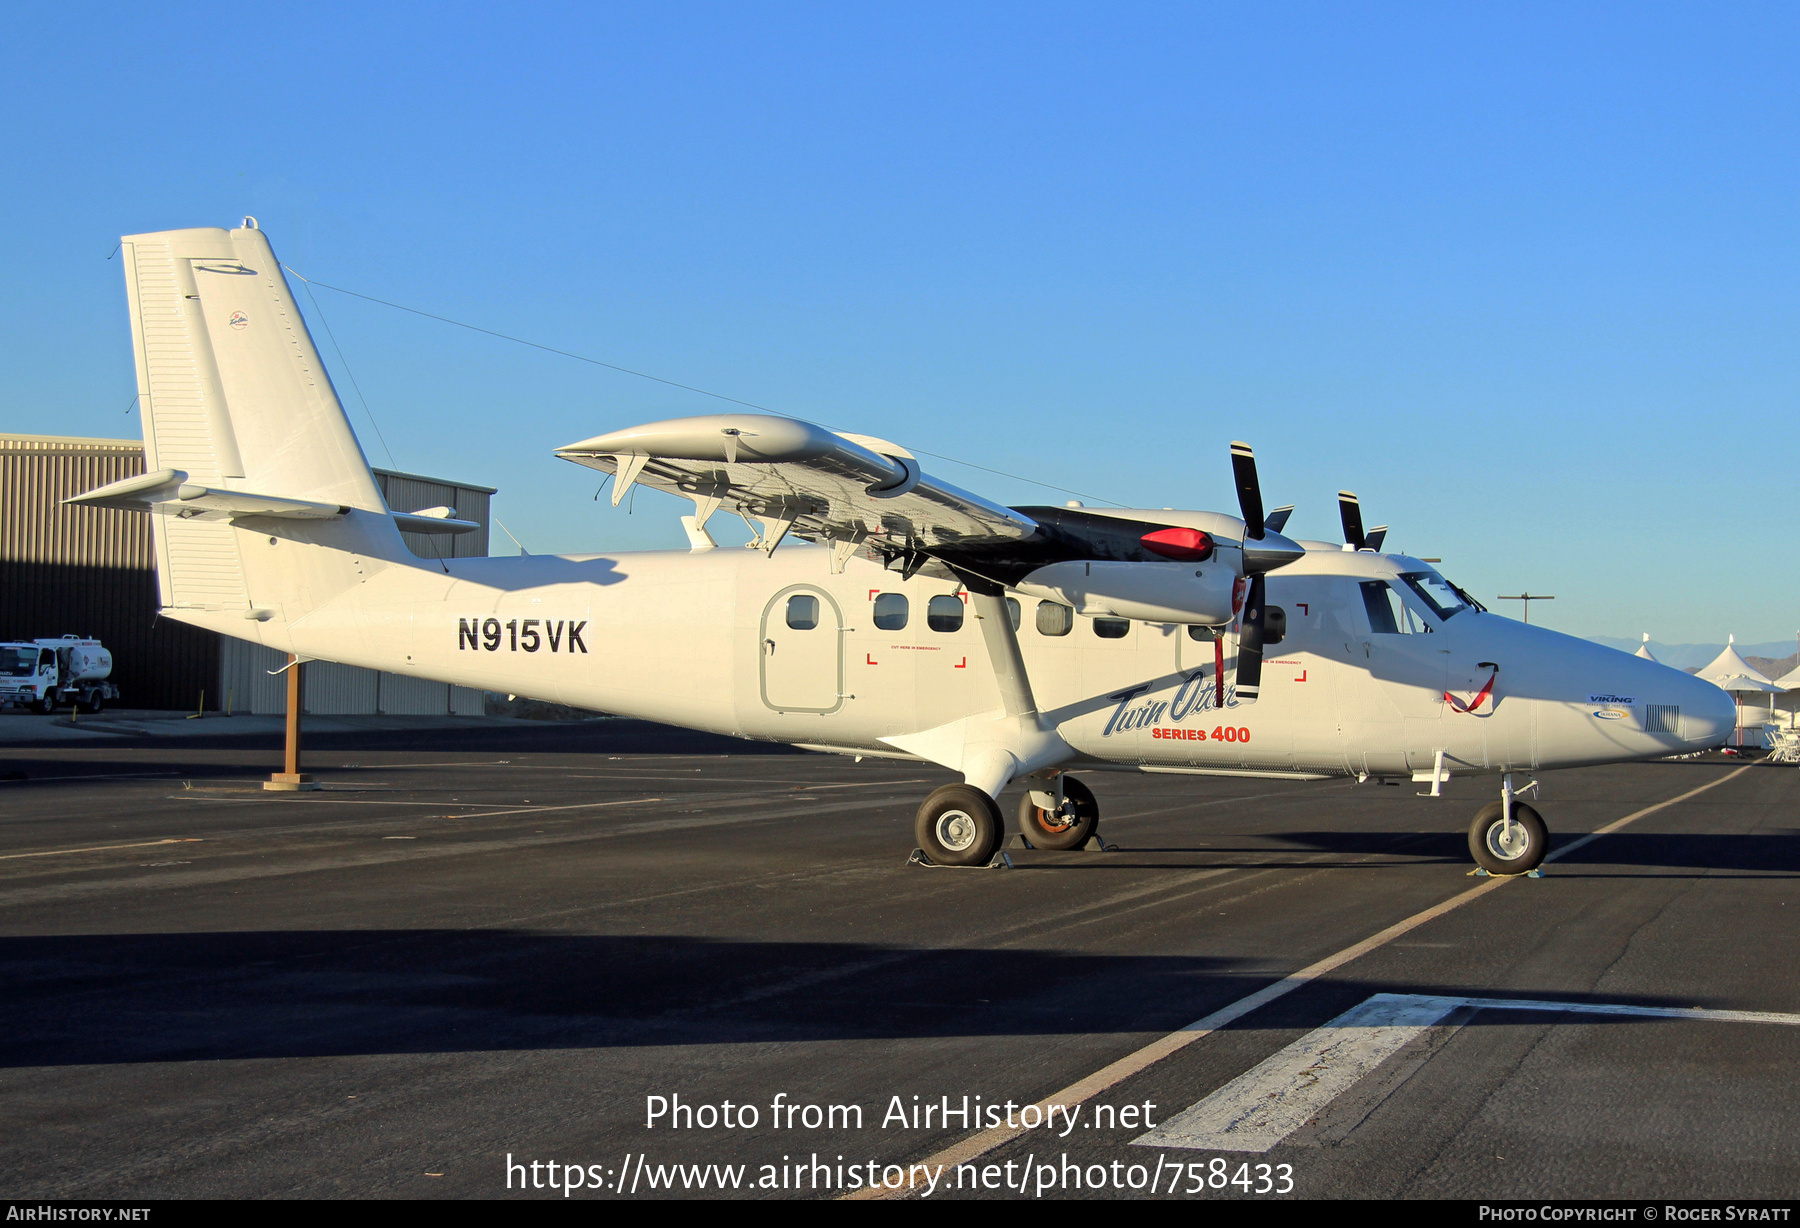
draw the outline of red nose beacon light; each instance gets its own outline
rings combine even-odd
[[[1162,557],[1183,562],[1197,562],[1207,560],[1213,553],[1213,541],[1206,533],[1196,529],[1184,527],[1169,527],[1145,534],[1140,540],[1144,548]]]

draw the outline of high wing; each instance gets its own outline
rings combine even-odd
[[[615,507],[635,483],[693,500],[697,527],[720,508],[761,524],[760,547],[771,552],[787,534],[834,546],[834,571],[857,551],[884,561],[918,558],[942,548],[1003,544],[1034,536],[1039,526],[1031,518],[924,474],[912,454],[897,445],[872,437],[834,432],[804,421],[772,415],[720,414],[661,421],[601,435],[558,449],[555,455],[614,476],[611,500]]]

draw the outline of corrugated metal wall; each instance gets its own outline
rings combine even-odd
[[[302,705],[307,714],[482,715],[486,704],[484,691],[315,660],[304,665]],[[224,699],[232,712],[277,715],[286,712],[286,677],[271,674],[286,664],[285,654],[258,644],[227,638],[222,641],[220,673]]]
[[[389,470],[375,469],[374,473],[390,510],[410,513],[443,506],[454,507],[456,518],[478,522],[482,527],[477,531],[459,535],[401,534],[411,552],[423,558],[486,557],[489,552],[489,502],[494,489],[457,484]]]
[[[120,706],[171,709],[197,706],[204,690],[209,708],[217,706],[218,638],[210,633],[159,617],[148,517],[123,511],[62,506],[61,499],[144,472],[142,445],[135,441],[0,434],[0,639],[32,639],[73,633],[98,638],[113,652]]]
[[[267,672],[283,666],[286,657],[270,649],[157,617],[158,600],[149,519],[141,514],[105,509],[64,507],[59,500],[144,472],[143,448],[139,441],[0,434],[0,639],[30,639],[74,633],[101,639],[113,652],[120,707],[194,709],[204,691],[207,709],[276,714],[286,712],[286,681]],[[306,666],[304,710],[318,714],[483,714],[485,697],[482,691],[319,661]],[[409,548],[422,558],[486,556],[491,489],[380,470],[374,471],[390,508],[410,512],[438,506],[454,507],[458,518],[477,521],[482,529],[463,535],[402,534]]]

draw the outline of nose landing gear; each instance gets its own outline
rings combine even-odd
[[[1503,777],[1502,798],[1482,808],[1471,823],[1468,840],[1472,857],[1480,868],[1495,876],[1524,874],[1537,869],[1548,852],[1549,834],[1541,816],[1534,808],[1516,799],[1509,772]]]

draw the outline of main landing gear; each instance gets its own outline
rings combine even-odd
[[[1000,808],[987,793],[965,783],[943,786],[929,795],[916,814],[915,831],[918,847],[933,864],[951,866],[984,866],[992,860],[1004,837],[1004,822]],[[1052,782],[1029,781],[1017,813],[1017,829],[1028,847],[1051,850],[1083,849],[1097,833],[1100,812],[1092,791],[1077,778],[1061,774]]]
[[[1030,846],[1041,849],[1066,850],[1082,848],[1096,832],[1099,819],[1098,805],[1090,789],[1077,778],[1059,774],[1052,790],[1029,789],[1021,799],[1017,817],[1019,832]]]
[[[1541,815],[1532,807],[1518,800],[1509,773],[1503,777],[1501,800],[1487,805],[1478,812],[1471,824],[1468,837],[1471,854],[1477,865],[1491,875],[1502,876],[1523,874],[1536,870],[1548,852],[1549,834]]]
[[[932,863],[951,866],[983,866],[992,859],[1000,844],[1002,823],[1000,810],[994,800],[981,790],[965,784],[942,786],[930,794],[917,812],[915,830],[918,846]]]

